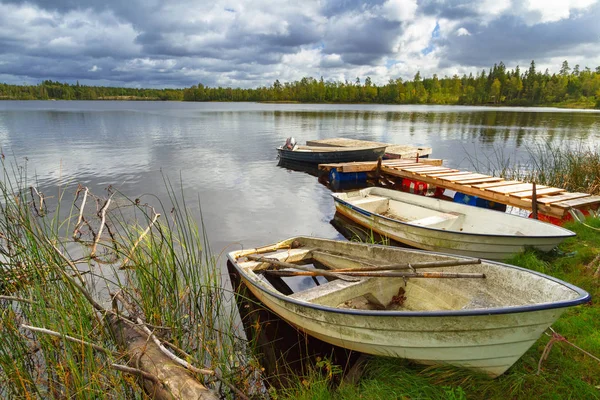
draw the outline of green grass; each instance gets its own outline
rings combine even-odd
[[[425,367],[403,359],[374,357],[367,363],[364,374],[357,384],[337,384],[340,377],[332,378],[321,368],[315,367],[295,385],[276,393],[278,399],[465,399],[600,399],[600,363],[565,343],[555,343],[547,360],[542,363],[541,375],[537,375],[538,362],[550,337],[544,334],[506,373],[495,379],[491,379],[473,372],[451,367]],[[600,252],[600,219],[589,219],[586,223],[597,230],[573,222],[565,227],[576,232],[577,236],[566,241],[560,247],[560,253],[541,254],[531,251],[515,256],[509,263],[545,273],[571,283],[588,291],[594,300],[600,297],[600,278],[592,276],[598,265],[591,269],[585,268]],[[552,327],[569,341],[600,358],[600,307],[595,302],[568,309]]]

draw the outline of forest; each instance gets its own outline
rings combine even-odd
[[[281,83],[278,79],[270,86],[247,89],[223,87],[208,87],[201,83],[185,89],[145,89],[91,86],[54,82],[48,79],[37,85],[12,85],[0,83],[0,99],[35,100],[159,100],[182,101],[241,101],[266,102],[412,104],[461,105],[556,106],[584,108],[600,107],[600,65],[593,70],[575,65],[572,69],[565,60],[558,73],[542,72],[536,69],[535,61],[531,61],[529,68],[523,71],[518,67],[509,71],[502,62],[486,70],[473,74],[440,78],[435,74],[424,79],[418,71],[412,80],[390,79],[385,85],[377,86],[368,76],[362,82],[359,76],[352,82],[343,82],[305,77],[298,81]]]

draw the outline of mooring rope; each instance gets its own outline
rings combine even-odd
[[[564,337],[558,333],[551,327],[549,327],[549,330],[552,331],[552,335],[549,335],[546,331],[546,335],[551,337],[549,341],[545,347],[538,363],[538,368],[536,376],[540,374],[542,362],[546,360],[555,342],[564,342],[572,346],[600,363],[600,358],[593,355],[585,350],[570,342]]]

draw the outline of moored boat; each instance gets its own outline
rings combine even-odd
[[[278,154],[281,160],[287,160],[314,164],[331,163],[359,161],[374,161],[383,156],[386,148],[385,146],[351,147],[328,147],[306,146],[295,145],[293,149],[288,148],[284,145],[277,148]]]
[[[357,223],[393,240],[422,249],[496,260],[506,259],[528,247],[532,247],[542,251],[550,251],[565,239],[575,235],[572,231],[547,223],[501,212],[388,189],[374,187],[345,193],[332,193],[336,207],[336,211]]]
[[[248,287],[263,304],[289,323],[311,335],[329,343],[369,354],[407,358],[426,364],[447,364],[474,369],[494,377],[503,373],[527,351],[550,325],[569,307],[590,301],[589,293],[567,283],[540,273],[509,265],[457,256],[410,249],[304,237],[296,237],[266,247],[230,252],[228,257]],[[270,275],[328,275],[328,282],[287,295],[280,292],[265,278]],[[426,276],[437,276],[448,279],[430,279]]]

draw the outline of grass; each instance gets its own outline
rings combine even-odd
[[[277,393],[276,399],[380,399],[387,398],[410,399],[495,399],[518,398],[563,399],[600,399],[600,363],[566,343],[555,343],[548,358],[543,362],[540,375],[536,375],[540,356],[551,337],[544,335],[505,374],[493,380],[473,372],[451,367],[426,367],[401,359],[374,357],[367,363],[364,374],[357,384],[336,384],[341,379],[334,379],[321,368],[315,367],[295,385]],[[542,254],[530,251],[515,256],[509,263],[545,273],[571,283],[586,290],[596,299],[600,297],[600,279],[593,276],[598,264],[591,268],[585,268],[600,252],[600,219],[590,219],[586,222],[591,228],[578,223],[571,223],[565,227],[576,232],[578,236],[568,240],[560,246],[560,253]],[[552,328],[569,341],[600,358],[600,307],[594,302],[568,309]]]
[[[222,288],[220,271],[213,256],[207,251],[206,238],[187,212],[186,204],[167,180],[171,195],[169,203],[160,208],[161,217],[153,224],[156,211],[142,199],[131,200],[111,191],[103,199],[89,193],[84,207],[82,190],[70,201],[75,188],[60,188],[57,200],[41,212],[40,199],[30,187],[25,168],[7,166],[4,162],[0,184],[0,297],[0,356],[0,398],[147,398],[136,384],[137,378],[111,368],[111,364],[126,364],[125,353],[117,347],[101,313],[91,305],[84,292],[88,291],[104,308],[111,309],[111,293],[120,292],[133,303],[157,336],[187,353],[186,359],[196,366],[219,371],[223,378],[244,392],[252,393],[256,385],[245,342],[236,335],[235,316],[229,294]],[[97,351],[88,346],[25,329],[22,324],[48,329],[98,345],[106,351]],[[198,380],[227,398],[235,397],[230,390],[212,377],[196,376]],[[107,207],[106,224],[100,235],[102,215],[95,210]],[[91,254],[94,241],[99,245],[96,255]],[[81,207],[84,224],[77,225]]]

